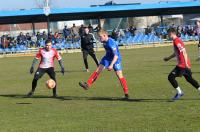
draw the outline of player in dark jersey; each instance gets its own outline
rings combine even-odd
[[[172,28],[168,30],[168,34],[171,39],[173,39],[173,41],[174,53],[168,57],[166,57],[165,56],[164,61],[168,61],[173,58],[176,57],[178,62],[177,66],[175,67],[169,75],[168,78],[169,81],[172,85],[177,91],[177,93],[173,98],[173,100],[177,100],[181,98],[184,94],[180,87],[175,79],[176,77],[180,77],[184,76],[187,81],[188,82],[193,86],[199,91],[200,91],[200,87],[198,82],[197,81],[193,79],[191,69],[191,64],[187,54],[186,51],[184,44],[180,38],[176,36],[176,30],[173,28]]]
[[[100,30],[98,34],[99,34],[100,39],[103,44],[104,47],[106,51],[106,54],[102,59],[99,66],[95,72],[91,75],[87,82],[81,82],[78,84],[86,90],[90,88],[95,81],[99,76],[100,74],[105,68],[109,70],[107,71],[112,71],[114,69],[115,72],[123,88],[124,93],[125,97],[125,99],[128,99],[129,97],[128,92],[128,88],[126,80],[123,75],[122,70],[122,66],[121,64],[122,58],[119,51],[118,46],[114,40],[112,38],[108,37],[108,35],[107,31],[103,30]]]
[[[39,79],[46,73],[48,74],[50,78],[54,80],[56,83],[56,80],[54,68],[54,59],[56,58],[58,61],[60,65],[62,74],[64,75],[65,69],[64,71],[64,66],[62,62],[62,59],[57,50],[52,48],[52,42],[49,40],[48,39],[45,43],[45,47],[40,49],[39,50],[34,59],[32,65],[30,69],[30,71],[31,75],[34,71],[34,66],[37,62],[41,58],[39,66],[36,72],[35,73],[34,78],[32,82],[32,89],[28,94],[27,96],[30,97],[32,97],[36,88],[38,79]],[[57,97],[56,89],[56,85],[54,89],[53,87],[53,97]]]

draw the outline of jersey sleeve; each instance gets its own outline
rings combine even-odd
[[[58,51],[56,50],[54,50],[55,56],[57,60],[61,60],[62,59]]]
[[[41,58],[42,54],[41,56],[41,49],[39,49],[39,51],[37,53],[35,58],[37,59]]]
[[[183,44],[184,43],[180,41],[182,40],[176,40],[175,43],[176,46],[180,52],[182,52],[186,49],[185,48]]]
[[[114,42],[112,42],[112,44],[111,42],[109,46],[113,54],[114,55],[118,56],[117,51],[117,44]]]

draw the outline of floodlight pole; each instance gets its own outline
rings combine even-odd
[[[50,34],[50,23],[49,16],[47,16],[47,26],[48,34]]]
[[[47,19],[47,25],[48,35],[50,32],[50,17],[49,19],[50,11],[49,4],[49,0],[45,0],[44,11],[45,14]],[[45,13],[45,9],[46,7],[46,11]]]

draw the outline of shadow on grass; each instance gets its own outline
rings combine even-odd
[[[0,95],[2,97],[15,98],[26,98],[24,99],[28,98],[32,98],[35,99],[33,98],[38,99],[47,99],[45,98],[53,99],[57,99],[64,100],[64,97],[60,96],[56,97],[41,95],[35,95],[31,97],[27,97],[26,95],[14,94],[9,94],[7,95]],[[69,98],[68,100],[70,100]]]
[[[162,99],[156,98],[158,99],[152,98],[153,99],[148,98],[136,99],[131,99],[131,98],[127,100],[127,99],[112,97],[88,97],[72,96],[59,96],[55,98],[50,96],[36,95],[32,96],[34,97],[30,97],[30,98],[35,99],[57,99],[62,101],[69,100],[86,100],[103,101],[117,101],[134,102],[174,102],[173,100],[169,99]],[[1,97],[16,98],[29,98],[27,97],[25,96],[27,95],[19,95],[11,94],[9,95],[0,95]],[[188,98],[183,98],[185,99],[180,99],[181,101],[185,101],[200,100],[200,99]],[[19,104],[26,104],[26,103],[16,103]],[[27,105],[28,104],[30,103],[27,103]]]
[[[66,73],[75,73],[86,72],[84,70],[65,70]],[[61,71],[59,70],[54,71],[57,73],[61,73]]]

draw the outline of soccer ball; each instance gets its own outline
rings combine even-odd
[[[49,89],[53,89],[56,85],[55,81],[51,79],[50,79],[46,81],[46,87]]]

